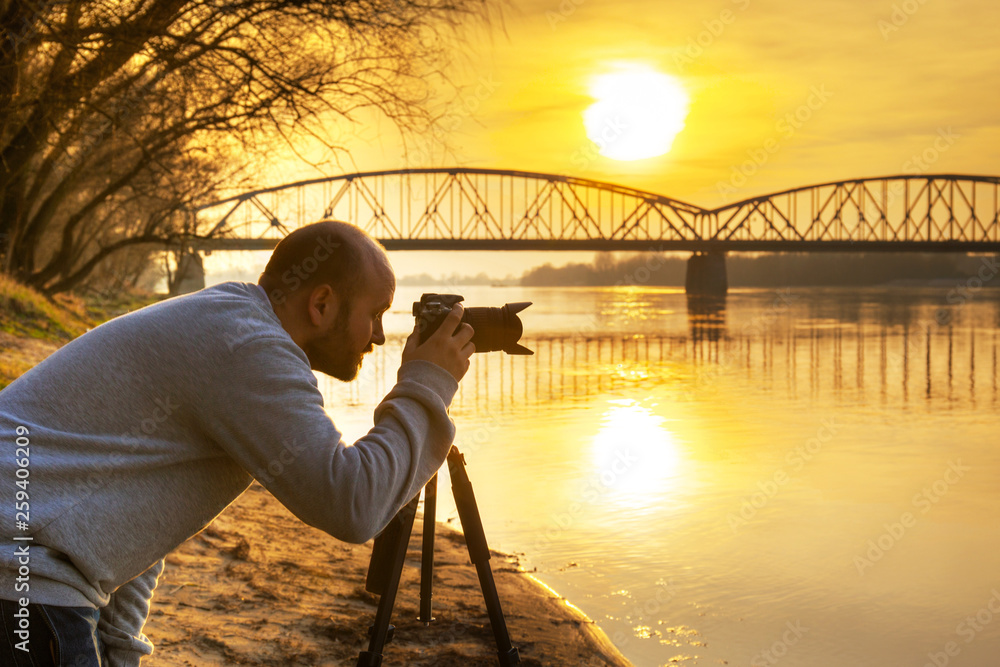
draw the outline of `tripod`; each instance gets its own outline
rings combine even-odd
[[[419,494],[400,510],[383,532],[375,540],[365,589],[380,596],[374,623],[369,630],[370,638],[368,650],[360,653],[356,667],[380,667],[385,643],[392,640],[394,628],[389,622],[399,583],[419,498]],[[471,560],[476,568],[496,643],[499,664],[503,667],[520,664],[517,648],[512,646],[489,563],[490,556],[483,527],[471,484],[465,469],[464,456],[453,446],[447,457],[453,492]],[[431,602],[437,482],[436,474],[425,487],[421,572],[420,613],[418,620],[426,624],[434,620],[431,616]]]

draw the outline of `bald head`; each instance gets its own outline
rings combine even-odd
[[[304,351],[313,369],[345,381],[353,380],[361,366],[363,356],[386,341],[381,318],[391,305],[395,288],[395,279],[384,248],[368,235],[353,225],[337,221],[322,221],[295,230],[279,242],[258,282],[268,295],[275,314],[294,342]]]
[[[376,240],[354,225],[342,221],[326,220],[296,229],[278,243],[258,281],[274,304],[280,305],[289,300],[295,301],[307,296],[319,285],[328,284],[348,305],[365,281],[393,279],[391,268],[384,249]]]

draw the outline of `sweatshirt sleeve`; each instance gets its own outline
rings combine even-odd
[[[374,410],[374,427],[354,444],[347,444],[325,410],[316,380],[302,352],[291,342],[273,338],[257,338],[235,349],[218,374],[207,382],[199,409],[204,424],[213,440],[302,521],[346,542],[363,543],[375,536],[439,469],[450,449],[456,431],[447,409],[459,385],[447,371],[429,361],[408,361],[399,368],[396,384]]]
[[[121,586],[112,593],[108,604],[101,608],[98,629],[101,640],[105,647],[110,667],[137,667],[142,657],[153,653],[153,645],[141,631],[147,619],[152,595],[164,566],[164,560],[162,559],[141,574]]]

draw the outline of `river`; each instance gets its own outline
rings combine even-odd
[[[681,289],[461,287],[467,306],[498,306],[508,302],[534,302],[523,314],[524,342],[535,355],[476,354],[451,408],[491,548],[520,554],[522,564],[592,617],[637,667],[668,665],[897,666],[1000,665],[1000,547],[997,353],[1000,330],[1000,290],[946,287],[732,290],[723,304],[690,304]],[[412,329],[411,303],[430,288],[400,287],[385,319],[389,340],[369,357],[358,380],[347,385],[319,375],[330,414],[350,441],[370,428],[372,409],[393,381],[404,336]],[[458,523],[451,496],[442,485],[437,518]]]

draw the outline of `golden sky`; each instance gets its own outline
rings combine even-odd
[[[986,0],[891,0],[861,1],[721,0],[714,2],[563,0],[519,0],[505,18],[506,34],[498,30],[470,39],[476,50],[455,72],[467,86],[459,103],[449,109],[455,157],[427,159],[425,150],[407,164],[394,142],[381,146],[373,136],[354,152],[359,167],[376,169],[454,164],[560,173],[621,183],[710,207],[740,197],[825,181],[908,172],[996,174],[1000,143],[1000,7]],[[593,101],[588,92],[591,77],[613,69],[616,63],[644,64],[679,79],[692,98],[685,124],[667,155],[628,163],[597,156],[582,123],[582,113]]]
[[[516,0],[504,18],[504,28],[468,30],[465,55],[457,57],[449,75],[465,85],[459,99],[446,109],[450,153],[446,154],[425,138],[413,138],[407,160],[390,122],[368,122],[341,135],[358,171],[450,165],[551,172],[622,184],[710,207],[755,195],[827,181],[904,173],[956,173],[998,175],[1000,148],[1000,8],[989,0],[723,0],[685,3],[648,0]],[[583,125],[583,111],[595,101],[589,94],[592,78],[624,64],[643,65],[677,78],[690,96],[689,112],[668,154],[629,162],[599,156]]]

